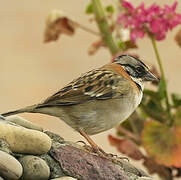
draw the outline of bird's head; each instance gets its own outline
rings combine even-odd
[[[149,69],[142,61],[135,57],[128,55],[121,55],[115,58],[113,63],[115,63],[121,65],[124,69],[130,76],[133,81],[138,84],[142,86],[145,81],[158,81],[158,79]]]

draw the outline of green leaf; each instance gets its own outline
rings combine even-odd
[[[153,91],[148,89],[145,89],[143,95],[144,93],[144,97],[148,97],[153,100],[156,104],[160,104],[160,98],[158,92]]]
[[[163,107],[161,102],[160,99],[158,92],[153,91],[148,89],[145,89],[144,92],[143,100],[142,101],[141,106],[143,110],[146,114],[154,119],[159,121],[164,122],[165,118],[165,114],[166,115],[164,111],[164,107]]]
[[[156,93],[155,91],[148,89],[144,89],[144,94],[149,95],[149,96],[154,98],[155,96],[158,97],[157,91]]]
[[[145,121],[141,118],[140,117],[136,111],[128,118],[128,119],[120,124],[120,126],[131,132],[135,134],[140,135],[141,132],[143,128],[144,122]],[[124,136],[124,134],[122,134],[118,129],[117,134],[119,136]]]
[[[181,167],[181,126],[179,126],[169,127],[162,123],[157,122],[152,120],[145,122],[145,124],[144,129],[142,133],[142,140],[144,147],[146,150],[149,156],[153,158],[157,163],[162,164],[166,166],[170,166]]]
[[[130,122],[127,120],[125,121],[118,126],[121,126],[127,130],[131,132],[133,131],[131,127]],[[117,131],[117,135],[120,136],[124,136],[124,134],[119,131]]]
[[[126,48],[126,46],[124,42],[120,41],[118,41],[118,45],[120,49],[125,50]]]
[[[181,106],[181,95],[179,94],[174,93],[171,95],[173,103],[175,107]]]
[[[160,99],[162,99],[166,96],[165,92],[166,93],[165,89],[166,91],[166,82],[162,79],[161,79],[159,84],[158,93]]]
[[[179,107],[178,107],[174,115],[174,125],[177,126],[181,126],[181,106]]]
[[[93,7],[92,3],[89,3],[86,8],[85,13],[88,14],[92,14],[93,12]]]
[[[114,11],[115,11],[113,6],[112,5],[108,5],[106,8],[106,11],[109,13],[114,13]]]
[[[152,103],[154,102],[148,102],[151,104],[147,105],[141,104],[140,106],[145,113],[150,117],[160,122],[164,122],[165,121],[164,118],[164,113],[160,111],[157,109],[156,110],[155,104]],[[152,106],[152,108],[149,107]]]
[[[129,41],[125,41],[123,42],[119,40],[118,42],[117,40],[117,43],[119,47],[121,50],[126,51],[130,49],[133,49],[137,48],[137,45],[131,41],[127,40]]]

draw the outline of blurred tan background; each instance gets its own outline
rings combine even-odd
[[[97,30],[96,25],[92,24],[88,21],[88,17],[84,13],[88,0],[39,0],[23,1],[25,0],[13,1],[8,0],[6,1],[0,0],[0,83],[1,87],[0,100],[0,113],[19,108],[39,102],[46,98],[82,73],[94,68],[98,67],[110,61],[110,55],[107,50],[102,49],[94,56],[88,56],[87,50],[90,45],[98,37],[78,29],[74,37],[62,36],[58,42],[46,44],[43,43],[43,33],[45,25],[45,19],[48,13],[54,9],[59,9],[70,15],[80,23],[85,25],[92,29]],[[159,48],[163,61],[167,79],[169,91],[180,92],[181,86],[180,80],[181,76],[181,50],[176,44],[173,38],[179,27],[167,35],[166,41],[158,43]],[[79,134],[74,131],[57,118],[38,114],[23,114],[22,116],[32,121],[37,123],[46,129],[50,130],[61,135],[68,140],[75,141],[82,139]],[[156,59],[149,39],[138,40],[139,49],[132,51],[138,54],[147,64],[151,63],[156,65]],[[92,137],[103,149],[109,152],[117,153],[115,149],[111,148],[107,140],[107,134],[114,133],[114,129]],[[172,4],[173,0],[156,0],[161,4],[167,3]],[[181,14],[181,2],[177,10]],[[106,4],[112,1],[106,0],[102,0]],[[146,2],[149,4],[155,1],[150,0]],[[135,4],[141,1],[133,0]]]

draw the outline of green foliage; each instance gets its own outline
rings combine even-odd
[[[126,48],[126,46],[124,42],[120,41],[118,41],[118,47],[123,50],[127,49]]]
[[[166,90],[165,92],[166,88],[166,82],[161,78],[158,89],[158,93],[160,100],[164,98],[165,96]]]
[[[143,101],[142,99],[141,107],[146,114],[147,114],[149,118],[150,117],[161,122],[164,122],[165,115],[164,108],[161,103],[160,98],[160,97],[159,93],[151,90],[145,89],[144,92]]]
[[[112,12],[113,14],[115,10],[113,6],[111,5],[109,5],[105,8],[107,12],[112,14]]]
[[[130,40],[126,41],[122,42],[124,41],[118,40],[117,42],[118,46],[122,51],[126,51],[130,49],[134,49],[137,48],[137,45],[131,41]]]
[[[181,126],[181,105],[176,111],[174,115],[174,125],[177,126]]]
[[[145,89],[141,105],[128,119],[121,124],[121,129],[119,126],[117,133],[122,139],[118,139],[110,137],[110,142],[121,152],[136,160],[148,161],[143,163],[152,173],[155,172],[160,175],[165,177],[164,179],[170,180],[173,179],[173,167],[178,167],[178,174],[180,173],[181,163],[181,95],[174,93],[171,94],[172,105],[169,101],[167,89],[167,84],[162,63],[157,46],[155,36],[149,32],[148,36],[151,40],[154,51],[161,75],[161,79],[159,84],[156,84],[155,90]],[[101,6],[103,1],[99,0],[91,0],[84,12],[89,15],[94,15],[94,21],[98,26],[99,32],[96,32],[81,25],[79,27],[88,32],[97,36],[98,40],[92,45],[97,49],[102,46],[106,48],[110,51],[113,57],[123,51],[127,53],[129,49],[138,48],[136,42],[129,40],[124,42],[118,37],[122,37],[121,31],[118,28],[124,27],[124,24],[116,24],[117,20],[114,15],[115,9],[111,4],[105,7]],[[73,29],[69,23],[62,22],[64,23],[59,23],[61,29],[63,25],[67,25],[66,29],[66,33]],[[147,155],[143,155],[137,146],[143,146],[147,150]],[[116,10],[124,11],[124,9],[118,0]],[[53,32],[57,30],[60,32],[64,32],[66,27],[61,31],[56,26]],[[139,53],[138,57],[142,55]],[[74,25],[74,21],[72,21]]]
[[[93,12],[93,7],[92,3],[89,3],[86,8],[85,13],[88,14],[92,14]]]
[[[180,106],[181,106],[181,95],[180,94],[172,93],[171,96],[173,103],[174,107],[176,108]]]
[[[171,166],[180,167],[181,165],[181,137],[180,139],[181,126],[176,125],[178,126],[169,127],[164,124],[151,120],[152,121],[147,121],[144,127],[144,129],[142,133],[142,138],[143,144],[146,150],[150,157],[153,157],[158,164],[162,164],[166,166]]]
[[[144,95],[140,106],[138,111],[134,112],[128,119],[120,125],[129,133],[127,134],[118,127],[117,135],[124,139],[124,141],[122,140],[111,139],[112,143],[116,143],[116,147],[119,147],[119,151],[122,152],[120,148],[127,149],[132,149],[134,153],[137,151],[134,145],[126,140],[131,139],[135,143],[145,148],[147,152],[146,158],[153,161],[149,167],[151,169],[157,166],[161,169],[165,169],[169,171],[169,175],[173,180],[172,169],[165,166],[172,167],[170,166],[181,167],[181,95],[173,93],[171,95],[171,103],[167,90],[167,84],[162,63],[159,52],[157,46],[155,38],[150,33],[150,37],[152,44],[156,57],[157,62],[159,66],[159,70],[161,74],[161,78],[160,82],[156,86],[154,91],[149,89],[144,90]],[[86,14],[91,14],[98,15],[93,10],[93,4],[98,10],[99,19],[95,18],[99,28],[102,37],[112,37],[110,41],[106,41],[106,38],[103,39],[105,45],[110,51],[112,46],[117,48],[112,54],[113,56],[121,51],[127,51],[133,48],[137,48],[137,44],[131,41],[122,42],[122,40],[118,38],[121,37],[119,33],[118,27],[114,18],[115,9],[111,4],[105,7],[102,7],[101,0],[92,0],[88,5],[86,9]],[[106,27],[103,32],[102,30],[105,26],[102,20],[107,21]],[[123,10],[120,4],[116,8]],[[134,136],[138,137],[139,141],[136,142]],[[160,176],[167,176],[165,172]],[[127,136],[130,132],[131,136]],[[159,174],[161,172],[154,171]],[[108,15],[106,17],[104,12]],[[135,159],[135,156],[131,158]]]

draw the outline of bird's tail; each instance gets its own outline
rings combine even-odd
[[[17,114],[27,112],[33,113],[37,111],[35,110],[37,106],[38,105],[31,105],[33,106],[28,106],[24,108],[13,111],[8,112],[1,114],[2,116],[7,117],[8,116]]]

